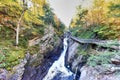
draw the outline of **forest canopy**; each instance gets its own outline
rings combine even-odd
[[[94,2],[93,1],[93,5],[92,7],[87,9],[80,6],[77,7],[77,12],[71,23],[71,27],[74,34],[74,35],[78,36],[82,36],[86,35],[83,33],[87,33],[86,31],[88,31],[88,36],[87,34],[86,37],[90,36],[94,34],[97,38],[102,39],[120,39],[120,0],[93,0]]]

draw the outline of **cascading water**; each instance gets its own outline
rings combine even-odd
[[[44,78],[42,79],[45,80],[73,80],[73,73],[65,67],[65,55],[68,47],[68,43],[67,42],[68,38],[66,38],[68,37],[64,38],[63,45],[64,45],[64,49],[62,53],[61,54],[61,55],[57,61],[55,61],[48,71],[48,72]]]

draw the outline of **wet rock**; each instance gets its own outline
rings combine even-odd
[[[45,54],[44,54],[42,62],[40,65],[36,65],[36,63],[38,63],[42,60],[38,60],[40,59],[39,55],[35,55],[31,56],[31,58],[27,63],[25,66],[25,69],[22,80],[42,80],[43,78],[47,73],[47,72],[52,64],[53,64],[54,61],[57,60],[61,53],[63,48],[63,46],[62,42],[59,43],[60,45],[56,47],[51,51]]]
[[[76,58],[78,59],[74,59],[73,63],[72,61],[72,70],[74,70],[75,72],[75,70],[80,63],[82,64],[82,57],[84,56],[81,55]]]
[[[76,54],[78,50],[77,49],[79,45],[78,43],[74,42],[75,43],[69,42],[68,57],[68,60],[66,61],[70,62],[71,58],[72,60]],[[72,44],[71,45],[71,43],[72,43]]]
[[[74,75],[68,76],[64,76],[64,74],[60,73],[59,73],[51,80],[74,80]]]
[[[55,32],[53,27],[50,25],[48,25],[44,30],[44,36],[40,37],[42,38],[37,38],[30,40],[29,41],[29,46],[33,46],[37,44],[39,45],[39,51],[38,53],[31,56],[30,57],[29,61],[28,59],[26,66],[25,64],[25,69],[22,80],[42,80],[42,79],[47,72],[47,70],[52,64],[54,60],[58,59],[58,54],[59,56],[61,51],[61,46],[58,45],[63,43],[61,43],[61,40]],[[59,47],[59,51],[58,49]],[[55,56],[56,54],[57,56]]]

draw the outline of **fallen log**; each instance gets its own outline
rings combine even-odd
[[[72,36],[70,36],[71,39],[79,43],[93,44],[95,44],[99,46],[111,48],[116,50],[120,50],[120,41],[118,40],[104,40],[90,39],[82,39]]]

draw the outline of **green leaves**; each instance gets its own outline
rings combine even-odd
[[[45,14],[43,18],[45,24],[54,24],[54,12],[53,14],[52,10],[48,4],[47,4],[43,6],[43,8],[45,12]]]
[[[90,31],[93,32],[97,35],[98,38],[105,39],[119,39],[120,35],[120,3],[119,5],[120,1],[120,0],[109,1],[101,0],[97,1],[99,0],[95,0],[92,2],[94,2],[92,7],[90,10],[90,8],[86,10],[81,8],[80,5],[77,9],[76,16],[78,17],[73,18],[71,25],[71,27],[74,27],[72,28],[76,27],[80,28],[80,27],[84,28],[82,32],[82,30],[78,29],[76,29],[76,32],[80,34],[77,35],[81,35],[83,31],[88,30],[92,30]]]
[[[1,47],[0,45],[0,68],[9,68],[10,69],[14,66],[18,64],[20,59],[24,58],[25,51],[23,51],[25,50],[20,48],[18,49],[14,49],[14,47],[12,47],[11,49],[8,47],[1,46],[3,47]],[[19,49],[20,49],[20,50],[19,51]]]
[[[109,8],[109,12],[112,17],[117,17],[115,18],[120,17],[120,4],[116,3],[118,4],[112,3],[111,4],[108,8]]]
[[[109,7],[109,8],[111,11],[118,10],[119,9],[120,11],[120,4],[111,4]]]
[[[111,58],[116,54],[120,54],[117,52],[111,52],[108,51],[104,52],[99,52],[99,54],[95,55],[92,54],[88,59],[87,62],[88,65],[91,66],[102,65],[111,63]]]
[[[116,26],[109,26],[105,25],[101,25],[98,27],[94,28],[94,30],[93,31],[98,34],[98,37],[103,39],[107,39],[105,38],[110,39],[115,39],[120,36],[119,31],[118,32],[116,27],[115,29]],[[118,27],[118,29],[119,29],[119,28]]]

